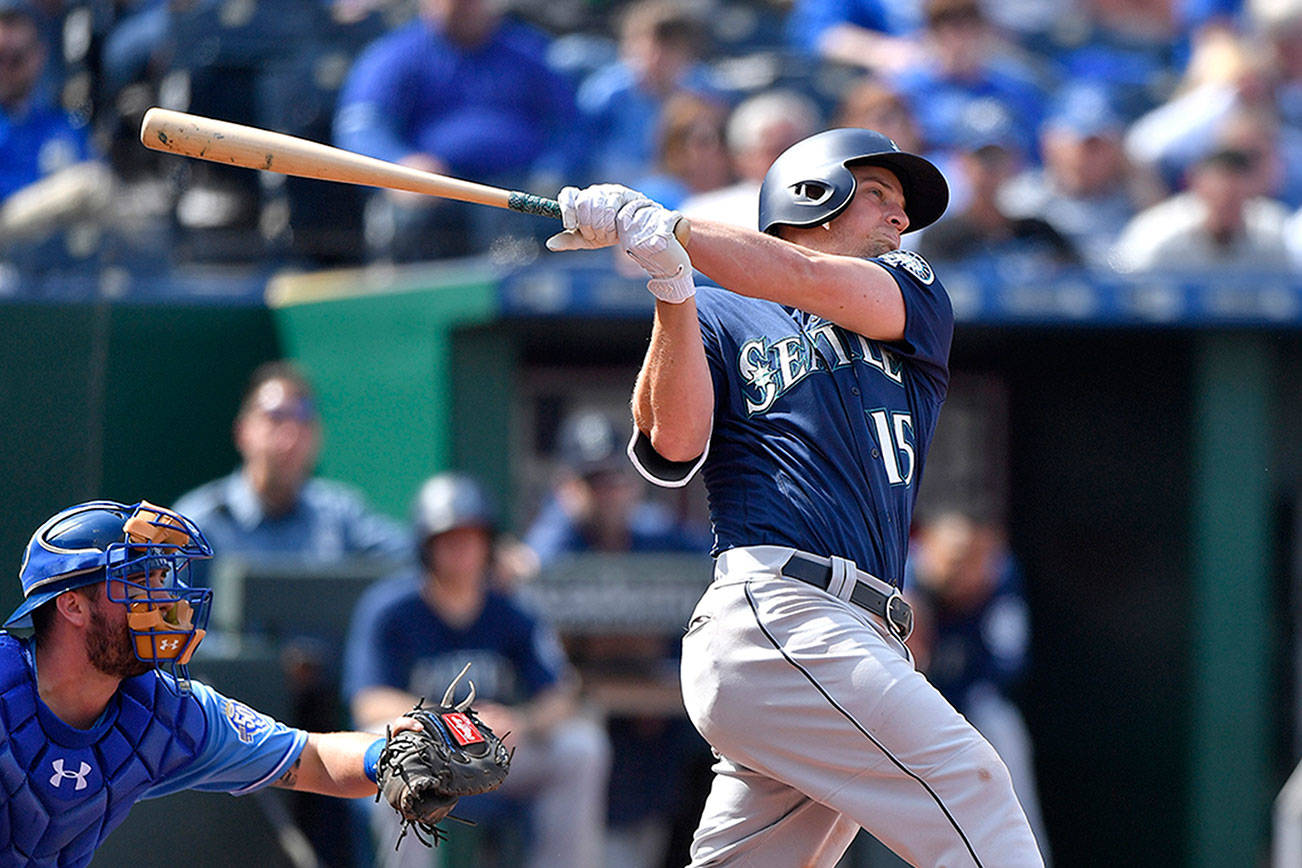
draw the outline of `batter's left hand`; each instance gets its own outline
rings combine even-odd
[[[691,259],[674,232],[683,215],[648,200],[627,204],[619,213],[616,220],[618,239],[626,254],[640,265],[650,277],[647,288],[659,299],[673,304],[681,303],[695,294],[695,289]]]
[[[651,203],[643,194],[621,185],[613,184],[600,184],[581,189],[565,186],[557,196],[565,231],[552,236],[546,242],[548,249],[555,251],[602,248],[614,245],[617,241],[616,216],[626,204],[639,201]]]

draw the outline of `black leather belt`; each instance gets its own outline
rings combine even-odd
[[[882,617],[893,632],[902,640],[906,640],[913,630],[914,620],[911,606],[901,595],[898,589],[882,580],[860,570],[855,570],[854,586],[850,589],[848,601],[869,612]],[[824,564],[797,552],[791,555],[780,571],[784,576],[801,581],[827,591],[832,585],[834,567],[830,564]]]

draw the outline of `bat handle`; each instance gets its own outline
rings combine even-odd
[[[556,200],[518,191],[509,191],[507,206],[510,210],[561,220],[562,216],[559,204]],[[680,218],[674,229],[674,234],[680,242],[685,245],[690,237],[690,222],[685,218]]]
[[[559,204],[556,200],[518,191],[510,191],[507,206],[510,210],[561,220],[562,216]]]

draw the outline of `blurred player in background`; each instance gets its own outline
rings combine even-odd
[[[663,552],[708,552],[709,534],[694,532],[662,506],[644,498],[644,488],[624,455],[624,439],[614,422],[599,410],[583,408],[563,421],[557,436],[558,471],[551,498],[546,501],[525,537],[545,569],[567,555],[588,552],[623,554]],[[606,726],[613,754],[608,810],[607,864],[631,868],[648,868],[686,859],[686,840],[704,797],[696,769],[709,763],[708,749],[675,703],[657,710],[609,709]],[[653,633],[569,636],[567,645],[577,663],[640,678],[662,679],[678,669],[677,637]]]
[[[442,474],[425,481],[412,508],[422,567],[372,586],[357,603],[347,647],[343,691],[357,727],[383,729],[385,722],[423,697],[435,697],[469,660],[480,719],[515,749],[510,776],[499,792],[505,797],[527,800],[533,809],[533,837],[528,865],[543,868],[562,865],[587,868],[600,866],[610,748],[600,727],[577,712],[577,681],[553,630],[489,584],[496,514],[479,482],[460,474]],[[410,836],[400,844],[396,865],[429,867],[433,855]],[[380,809],[381,828],[397,831],[394,813]],[[474,810],[468,801],[461,810]]]
[[[188,678],[187,663],[204,634],[212,592],[186,584],[189,565],[212,554],[200,529],[184,515],[142,502],[132,505],[103,500],[80,504],[59,512],[36,529],[26,549],[20,573],[25,599],[0,630],[0,776],[8,783],[0,789],[0,863],[9,866],[84,866],[136,801],[189,789],[245,794],[270,786],[353,798],[375,795],[375,766],[383,740],[361,732],[311,733],[291,728]],[[393,720],[394,729],[411,728],[412,721]]]
[[[906,584],[917,615],[915,631],[908,643],[927,679],[991,742],[1009,769],[1013,785],[1047,861],[1048,844],[1041,817],[1030,736],[1020,711],[1011,697],[1026,674],[1030,642],[1029,613],[1023,593],[1021,571],[998,524],[964,510],[946,509],[919,520],[906,566]]]

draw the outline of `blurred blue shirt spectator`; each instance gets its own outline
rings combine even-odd
[[[820,39],[829,28],[839,25],[848,25],[897,36],[913,34],[922,25],[919,0],[796,0],[788,19],[787,28],[791,46],[810,56],[818,56]]]
[[[1046,97],[1029,69],[1005,54],[998,52],[995,34],[976,0],[931,0],[927,5],[926,56],[892,78],[893,85],[910,105],[928,148],[953,148],[959,144],[965,127],[986,122],[984,117],[996,111],[1009,114],[1022,151],[1033,159],[1036,153],[1035,133],[1044,117]]]
[[[0,200],[58,170],[94,157],[84,124],[75,120],[42,94],[38,86],[49,50],[42,41],[32,9],[13,0],[5,0],[0,6]]]
[[[1124,122],[1111,105],[1105,90],[1094,85],[1079,85],[1066,89],[1056,102],[1054,110],[1040,131],[1040,148],[1044,166],[1030,168],[1013,178],[997,193],[1000,206],[1011,218],[1040,218],[1073,243],[1087,264],[1103,268],[1122,228],[1138,210],[1122,142]]]
[[[417,154],[455,175],[482,180],[531,169],[550,149],[555,149],[574,120],[574,102],[568,84],[545,64],[547,36],[526,25],[502,18],[487,0],[424,0],[420,17],[367,48],[356,61],[341,94],[335,122],[335,142],[342,147],[389,161],[403,161]]]
[[[731,158],[725,143],[726,106],[715,100],[684,92],[670,97],[662,107],[656,126],[656,156],[652,172],[640,178],[632,186],[653,200],[671,209],[676,209],[690,196],[725,187],[732,179]]]
[[[298,369],[286,362],[272,362],[259,367],[254,373],[235,424],[235,441],[244,463],[231,475],[207,483],[177,499],[176,507],[201,525],[217,557],[236,556],[254,563],[299,564],[305,567],[367,557],[399,562],[412,560],[415,548],[409,535],[400,525],[370,509],[359,491],[340,483],[312,477],[322,438],[311,387]],[[196,579],[206,583],[206,570],[196,572]]]
[[[994,112],[961,130],[958,163],[967,199],[963,208],[920,233],[917,250],[929,260],[949,263],[960,262],[993,271],[992,278],[1017,283],[1042,279],[1063,268],[1077,266],[1081,260],[1075,247],[1045,220],[1035,216],[1015,216],[1007,212],[999,199],[1002,189],[1026,163],[1009,115]]]
[[[547,37],[530,26],[504,18],[495,0],[423,0],[419,18],[370,45],[357,59],[340,94],[334,122],[334,140],[340,147],[390,161],[510,189],[529,189],[535,185],[552,193],[556,182],[583,155],[580,148],[569,145],[577,130],[577,115],[570,81],[546,65]],[[386,191],[371,198],[366,211],[365,236],[370,258],[392,261],[412,261],[484,253],[502,236],[531,230],[541,235],[544,221],[526,221],[508,212],[396,191]],[[534,178],[539,171],[548,174],[547,180]]]
[[[577,101],[584,125],[584,138],[590,161],[590,173],[596,181],[630,180],[649,170],[655,162],[657,121],[667,99],[680,90],[703,95],[718,95],[707,68],[701,64],[703,22],[684,5],[674,0],[645,0],[627,7],[620,22],[619,59],[591,74],[579,87]]]
[[[1190,44],[1173,3],[1168,0],[1119,3],[1106,0],[1084,0],[1075,5],[1080,20],[1072,21],[1070,15],[1063,16],[1071,25],[1058,28],[1055,39],[1047,49],[1048,58],[1059,80],[1065,82],[1095,82],[1107,88],[1123,116],[1130,120],[1157,104],[1169,94],[1188,55]]]
[[[796,0],[787,21],[787,39],[794,51],[805,56],[861,65],[873,69],[895,69],[915,55],[912,38],[920,28],[922,20],[919,0]]]

